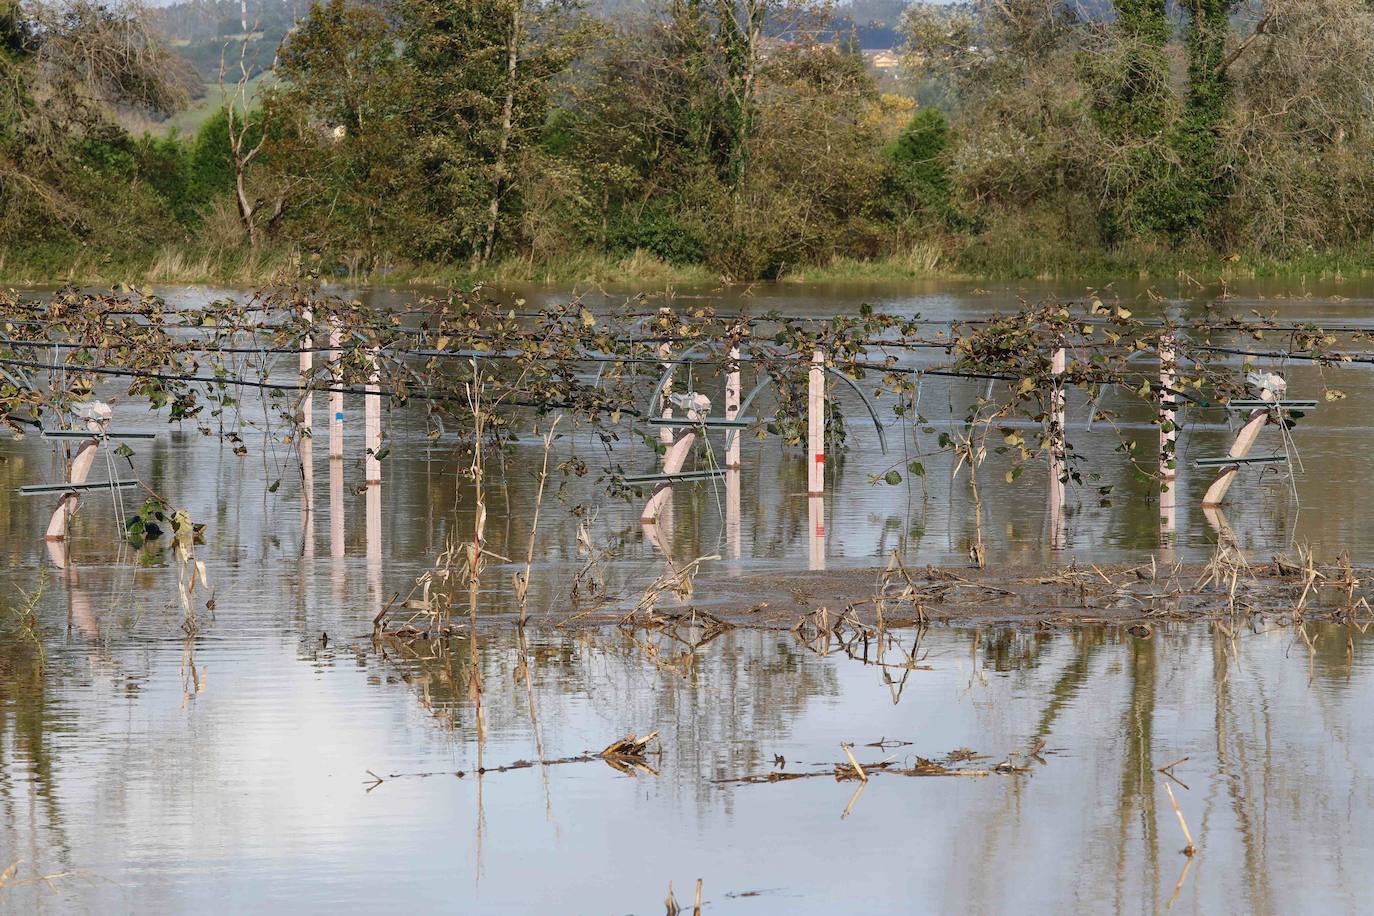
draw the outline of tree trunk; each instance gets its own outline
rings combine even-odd
[[[254,217],[255,208],[250,201],[246,191],[243,168],[236,166],[236,202],[248,239],[251,248],[255,250],[258,246],[258,235]]]
[[[507,159],[512,131],[514,100],[520,39],[523,0],[514,0],[507,58],[507,86],[503,104],[501,133],[499,139],[486,227],[481,251],[473,256],[477,266],[489,260],[493,254],[496,232],[500,211],[500,199],[507,167]]]

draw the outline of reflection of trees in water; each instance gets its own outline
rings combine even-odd
[[[57,772],[60,764],[53,750],[53,734],[56,717],[51,706],[49,679],[58,676],[26,635],[16,632],[12,626],[14,608],[0,603],[0,858],[0,872],[16,861],[21,862],[21,878],[70,869],[70,850],[57,791]]]
[[[47,462],[38,446],[31,445],[21,451],[9,443],[0,457],[0,519],[4,520],[5,528],[0,530],[0,559],[4,560],[3,567],[12,570],[32,563],[35,553],[41,549],[41,538],[47,519],[57,501],[23,497],[17,493],[20,486],[44,481]],[[34,537],[22,536],[29,531]]]
[[[1215,705],[1214,722],[1217,765],[1239,836],[1246,873],[1250,880],[1246,881],[1248,911],[1259,915],[1273,911],[1263,838],[1266,793],[1254,791],[1255,767],[1260,766],[1267,773],[1271,763],[1268,714],[1264,712],[1264,735],[1254,737],[1236,726],[1237,713],[1231,681],[1236,645],[1220,628],[1214,628],[1211,641]],[[1265,759],[1257,761],[1250,758],[1250,744],[1258,737]],[[1208,827],[1206,819],[1203,825],[1204,834]]]
[[[1364,867],[1347,863],[1345,850],[1368,845],[1358,817],[1351,821],[1353,807],[1367,803],[1367,787],[1361,770],[1362,756],[1353,743],[1351,706],[1363,704],[1369,670],[1368,657],[1372,636],[1342,624],[1307,624],[1312,649],[1293,628],[1271,635],[1282,642],[1289,678],[1306,683],[1308,689],[1288,697],[1275,690],[1271,668],[1247,663],[1245,647],[1249,633],[1242,631],[1234,637],[1218,632],[1212,638],[1215,737],[1218,777],[1210,793],[1203,833],[1209,833],[1208,820],[1230,816],[1245,877],[1245,911],[1259,914],[1285,912],[1284,896],[1305,894],[1307,886],[1294,886],[1273,862],[1304,861],[1294,844],[1319,852],[1314,861],[1330,864],[1341,883],[1337,889],[1345,894],[1360,885],[1345,874],[1364,875]],[[1213,794],[1221,797],[1215,812]]]
[[[1091,855],[1083,860],[1082,874],[1073,881],[1098,894],[1111,887],[1114,911],[1162,911],[1164,902],[1160,895],[1160,842],[1155,795],[1154,731],[1157,691],[1157,641],[1115,637],[1105,628],[1098,627],[1050,635],[1012,628],[990,632],[981,646],[985,663],[996,672],[1013,672],[1018,692],[1032,692],[1041,698],[1037,711],[1028,718],[1027,750],[1043,739],[1051,741],[1062,726],[1072,735],[1075,725],[1061,726],[1064,713],[1081,707],[1087,695],[1101,699],[1116,673],[1115,666],[1100,663],[1122,657],[1126,679],[1125,705],[1119,717],[1120,757],[1091,762],[1103,772],[1119,764],[1115,804],[1098,807],[1091,798],[1078,800],[1101,814],[1089,821],[1081,841],[1092,847],[1100,829],[1112,839],[1113,856]],[[977,846],[989,856],[1012,853],[1020,834],[1044,830],[1034,822],[1025,820],[1022,807],[1032,789],[1033,776],[1027,780],[1012,779],[1003,784],[1003,802],[976,813]],[[1006,904],[1006,887],[989,883],[982,872],[971,874],[962,892],[968,908],[995,912]],[[1137,841],[1144,861],[1134,860]],[[1148,897],[1140,906],[1141,893]]]
[[[1156,814],[1155,773],[1153,759],[1157,680],[1156,652],[1158,644],[1155,639],[1131,639],[1127,645],[1128,699],[1122,718],[1122,734],[1124,745],[1118,803],[1118,839],[1116,869],[1116,911],[1123,911],[1126,905],[1125,892],[1129,885],[1131,824],[1137,820],[1145,861],[1145,884],[1155,913],[1161,910],[1159,871],[1159,838]]]
[[[555,756],[600,748],[558,746],[556,739],[570,721],[602,720],[609,731],[594,739],[606,744],[627,734],[659,730],[663,738],[664,764],[704,781],[758,771],[772,762],[768,747],[790,735],[791,724],[813,698],[838,694],[835,666],[803,651],[789,635],[752,631],[730,631],[699,650],[683,675],[661,670],[620,630],[605,629],[581,634],[532,633],[530,647],[535,696],[548,753]],[[443,725],[462,729],[471,712],[465,685],[471,650],[466,640],[454,639],[437,652],[431,643],[404,649],[385,642],[386,659]],[[529,731],[528,702],[518,671],[520,653],[514,628],[484,634],[481,663],[488,731],[495,736]],[[674,780],[673,786],[692,786],[691,778]]]
[[[1374,633],[1363,631],[1352,622],[1343,624],[1327,623],[1308,624],[1306,628],[1314,646],[1311,655],[1313,677],[1330,687],[1344,686],[1350,683],[1355,670],[1368,667],[1364,661],[1374,649]]]

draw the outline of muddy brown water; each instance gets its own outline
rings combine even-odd
[[[572,622],[571,584],[582,567],[571,504],[585,505],[599,580],[614,599],[636,595],[665,570],[664,547],[679,559],[707,556],[690,598],[664,597],[668,608],[740,595],[740,581],[881,566],[894,548],[912,565],[964,563],[973,528],[968,493],[943,456],[926,457],[927,477],[894,487],[869,480],[922,445],[892,428],[886,456],[852,400],[849,448],[833,462],[822,541],[814,543],[802,458],[769,439],[747,439],[736,536],[721,488],[683,487],[657,544],[638,525],[638,506],[600,498],[589,479],[543,509],[532,589],[528,693],[513,627],[497,622],[482,633],[484,741],[465,687],[471,647],[378,652],[365,638],[377,609],[431,563],[449,533],[470,530],[472,497],[445,445],[418,446],[420,419],[400,410],[385,417],[393,445],[378,501],[361,496],[360,429],[350,428],[349,457],[334,475],[317,447],[310,515],[293,452],[254,431],[248,457],[121,404],[116,425],[160,430],[157,441],[136,444],[136,473],[208,526],[205,558],[216,599],[194,640],[183,637],[174,573],[164,553],[120,547],[111,498],[88,498],[63,556],[40,541],[50,502],[17,497],[17,486],[56,479],[58,465],[43,441],[0,441],[0,874],[0,910],[19,912],[288,910],[659,913],[670,880],[682,904],[700,877],[708,912],[1358,912],[1374,899],[1370,703],[1374,696],[1374,642],[1357,628],[1314,624],[1307,639],[1270,622],[1225,632],[1203,623],[1162,625],[1146,640],[1113,626],[1048,631],[992,626],[901,631],[879,660],[806,650],[786,632],[731,630],[680,661],[680,644]],[[986,496],[989,561],[1023,569],[1067,563],[1204,562],[1219,534],[1196,506],[1207,483],[1190,458],[1223,451],[1229,431],[1220,415],[1197,415],[1185,430],[1176,535],[1162,537],[1149,487],[1131,480],[1108,429],[1086,429],[1087,404],[1070,396],[1070,437],[1115,487],[1107,506],[1093,488],[1073,492],[1061,550],[1047,534],[1043,481],[1004,485],[994,463]],[[1294,435],[1306,470],[1295,479],[1249,474],[1234,489],[1226,520],[1243,550],[1257,562],[1304,544],[1322,558],[1374,562],[1363,497],[1371,470],[1370,369],[1327,371],[1348,399],[1321,406]],[[1081,293],[1082,287],[769,287],[715,299],[718,307],[822,315],[853,309],[861,301],[944,319],[1005,309],[1019,296]],[[914,779],[876,772],[861,793],[830,776],[745,786],[728,780],[773,772],[830,771],[847,741],[861,762],[906,765],[965,747],[1019,772]],[[1347,322],[1372,314],[1374,284],[1242,284],[1230,307]],[[509,452],[488,493],[489,547],[506,557],[524,554],[540,448],[531,436]],[[475,774],[479,768],[574,756],[657,729],[662,747],[634,777],[596,761]],[[610,458],[577,436],[562,443],[599,465],[651,470],[653,454],[628,442]],[[931,423],[949,422],[973,387],[931,384],[921,397]],[[512,567],[495,563],[485,577],[483,613],[507,621]],[[1171,784],[1198,850],[1190,865],[1159,767],[1184,757]],[[1321,396],[1317,369],[1288,366],[1292,397]],[[1161,289],[1181,315],[1203,308],[1206,291]],[[17,626],[18,611],[33,593],[41,649]],[[219,291],[178,289],[168,295],[187,303]],[[1155,434],[1144,416],[1127,416],[1147,440]]]

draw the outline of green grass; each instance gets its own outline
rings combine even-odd
[[[297,273],[302,267],[318,270],[326,279],[365,283],[469,288],[479,283],[503,286],[531,284],[580,289],[659,290],[723,282],[705,265],[671,265],[641,251],[622,257],[593,252],[577,252],[544,260],[513,258],[474,271],[465,263],[394,263],[376,272],[350,276],[339,261],[303,255],[292,245],[269,245],[254,253],[243,246],[201,244],[155,246],[116,254],[66,246],[37,247],[0,253],[0,284],[29,285],[71,282],[98,285],[118,283],[172,283],[252,286]],[[827,264],[797,266],[780,279],[786,283],[899,283],[922,279],[985,281],[1008,280],[1089,280],[1103,283],[1114,279],[1223,281],[1246,279],[1351,279],[1374,276],[1374,249],[1302,253],[1290,258],[1251,256],[1225,258],[1214,254],[1141,249],[1106,251],[1078,250],[1032,238],[1015,247],[1007,242],[995,246],[955,239],[915,246],[903,254],[868,260],[838,257]]]
[[[157,126],[158,131],[169,136],[174,133],[183,137],[193,136],[212,115],[223,108],[226,94],[232,94],[236,88],[232,83],[222,87],[215,83],[206,83],[206,96],[195,101],[186,109],[161,122]],[[258,94],[263,87],[267,78],[267,74],[259,74],[247,82],[245,89],[246,96],[250,109],[254,106]]]
[[[669,265],[641,252],[619,258],[589,252],[540,262],[514,258],[473,271],[466,263],[395,263],[379,271],[350,276],[341,263],[302,255],[294,246],[268,245],[253,253],[245,246],[234,248],[168,245],[152,250],[125,253],[118,257],[84,248],[47,247],[0,253],[0,283],[15,285],[149,283],[255,285],[296,273],[303,267],[318,270],[325,279],[364,283],[407,284],[469,288],[482,282],[497,285],[530,284],[561,286],[579,289],[625,287],[661,289],[712,282],[712,274],[703,267]]]

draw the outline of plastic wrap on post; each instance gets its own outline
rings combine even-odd
[[[1252,412],[1229,449],[1228,457],[1241,458],[1247,457],[1264,426],[1269,422],[1271,408],[1259,408]],[[1287,389],[1286,381],[1274,373],[1252,373],[1247,378],[1253,386],[1259,389],[1261,401],[1278,401]],[[1223,501],[1239,470],[1236,465],[1223,470],[1205,493],[1202,504],[1205,508],[1219,506]]]
[[[70,466],[66,483],[80,484],[85,482],[95,458],[102,438],[106,433],[112,414],[111,408],[103,402],[94,401],[85,408],[86,428],[92,434],[92,438],[84,440]],[[68,493],[63,495],[52,515],[45,534],[45,541],[60,541],[66,538],[70,517],[79,509],[79,496],[75,493]]]

